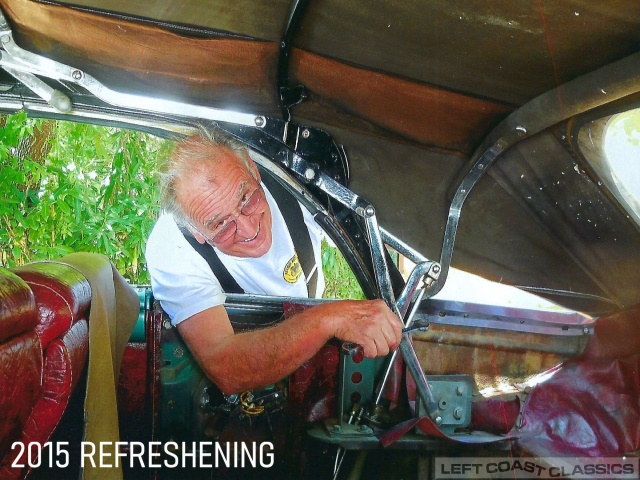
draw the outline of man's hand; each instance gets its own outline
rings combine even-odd
[[[324,314],[333,322],[333,335],[342,340],[358,344],[363,347],[365,356],[370,358],[387,355],[389,351],[396,349],[402,338],[402,324],[400,320],[382,300],[372,300],[368,301],[340,301],[325,305],[331,308],[332,312]]]

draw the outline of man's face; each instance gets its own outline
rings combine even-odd
[[[260,185],[260,176],[254,163],[250,160],[243,162],[234,151],[221,147],[216,161],[196,172],[191,176],[176,184],[176,190],[180,204],[192,223],[192,232],[200,243],[207,242],[216,246],[221,252],[238,257],[260,257],[270,249],[272,242],[272,217],[264,192]]]

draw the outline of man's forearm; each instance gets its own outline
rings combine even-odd
[[[312,312],[304,312],[273,327],[228,336],[202,359],[201,363],[207,374],[225,394],[229,394],[272,384],[287,376],[315,354],[333,335],[327,319],[320,317]]]
[[[235,334],[223,306],[218,306],[190,317],[177,327],[209,378],[214,381],[223,392],[228,394],[272,384],[288,375],[310,358],[332,337],[359,344],[363,347],[365,356],[372,357],[385,355],[400,343],[402,323],[381,300],[367,301],[346,301],[327,302],[311,308],[273,327],[244,333]]]

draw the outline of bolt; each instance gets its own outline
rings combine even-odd
[[[310,135],[310,131],[308,129],[304,129],[302,132],[302,137],[306,139],[309,138]]]
[[[308,180],[312,180],[314,179],[316,174],[314,170],[311,168],[307,168],[304,173],[305,178]]]
[[[462,385],[458,385],[456,389],[456,393],[458,396],[462,396],[463,395],[465,390],[463,386]]]
[[[179,358],[183,357],[184,353],[184,350],[180,347],[176,347],[173,351],[173,353],[174,357]]]
[[[584,327],[583,329],[583,333],[586,335],[590,333],[590,331],[588,327]]]
[[[441,416],[436,416],[434,420],[434,423],[439,426],[442,424],[442,420],[443,421]]]
[[[463,410],[460,408],[456,408],[453,413],[454,418],[458,420],[459,420],[462,418],[463,414]]]
[[[433,265],[432,269],[433,273],[439,273],[441,269],[439,265]]]
[[[375,208],[371,205],[369,205],[365,208],[364,213],[366,217],[373,217],[375,214]]]
[[[265,124],[265,118],[261,116],[259,116],[255,118],[255,125],[258,127],[263,127]]]
[[[527,133],[527,131],[525,127],[519,126],[516,128],[517,135],[520,137],[524,137]]]
[[[3,44],[7,44],[11,41],[11,37],[8,35],[3,35],[1,38],[1,40]]]
[[[74,80],[78,81],[82,79],[83,77],[83,72],[79,70],[74,70],[71,75]]]
[[[478,170],[479,168],[480,170],[484,169],[484,165],[483,164],[479,164],[478,166]]]

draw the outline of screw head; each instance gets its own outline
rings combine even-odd
[[[264,117],[260,116],[259,116],[255,118],[255,125],[258,127],[262,127],[264,126],[266,122]]]
[[[453,417],[458,420],[459,420],[462,418],[463,414],[463,410],[460,408],[456,408],[453,413]]]
[[[184,353],[184,350],[180,347],[176,347],[173,351],[174,357],[179,358],[183,357]]]
[[[78,81],[82,79],[84,75],[82,71],[78,70],[74,70],[72,73],[72,77],[73,79]]]
[[[0,37],[2,44],[7,44],[11,41],[11,37],[8,35],[2,35],[2,37]]]
[[[308,139],[310,135],[310,131],[308,129],[304,129],[301,134],[302,134],[302,137],[306,139],[307,137]]]
[[[588,327],[584,327],[583,329],[583,333],[586,335],[590,333],[590,331]]]
[[[462,396],[463,395],[465,390],[463,386],[462,385],[458,385],[456,389],[456,393],[458,396]]]
[[[443,421],[441,416],[436,416],[434,420],[434,423],[439,426],[442,424],[442,420]]]

